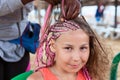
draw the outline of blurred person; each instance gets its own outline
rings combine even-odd
[[[29,61],[30,61],[30,57],[29,52],[25,50],[22,46],[18,45],[8,42],[8,40],[16,39],[17,38],[21,35],[24,30],[26,26],[27,19],[27,15],[30,10],[32,7],[32,3],[30,3],[34,0],[0,0],[0,80],[9,80],[13,77],[19,74],[28,70],[29,70],[30,66]],[[30,4],[27,4],[28,3]]]
[[[21,73],[29,70],[30,68],[30,63],[29,65],[30,57],[29,52],[25,50],[22,46],[14,44],[9,42],[9,40],[12,40],[18,38],[23,32],[26,26],[27,22],[27,18],[28,12],[32,9],[33,3],[31,2],[35,0],[0,0],[0,80],[9,80],[13,77]],[[51,3],[52,0],[48,1],[50,0],[44,0]],[[56,2],[57,3],[53,2],[52,3],[53,4],[58,4],[57,0],[56,1]]]
[[[95,17],[97,22],[102,22],[104,18],[104,14],[105,6],[101,3],[100,2],[97,6],[97,11],[96,9]]]

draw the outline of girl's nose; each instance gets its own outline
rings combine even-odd
[[[80,51],[75,51],[72,56],[72,57],[74,61],[79,61],[80,59]]]

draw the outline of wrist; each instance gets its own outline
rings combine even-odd
[[[21,0],[21,1],[24,5],[28,3],[34,1],[32,0]]]

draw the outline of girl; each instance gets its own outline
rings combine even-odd
[[[107,53],[102,46],[99,41],[97,37],[88,24],[81,18],[77,18],[73,20],[62,20],[56,23],[49,27],[46,33],[45,32],[46,36],[41,44],[42,46],[39,48],[44,50],[41,57],[40,57],[39,61],[41,61],[41,66],[43,63],[43,66],[36,70],[38,71],[34,73],[27,79],[30,80],[92,80],[106,80],[105,73],[106,75],[106,71],[108,68],[108,58]],[[38,54],[40,54],[41,52]]]
[[[38,47],[37,55],[38,69],[30,76],[29,76],[27,80],[106,80],[106,71],[108,68],[109,61],[108,60],[107,50],[105,50],[95,34],[87,23],[83,17],[78,17],[72,18],[69,16],[65,16],[68,14],[62,9],[61,15],[59,20],[55,23],[53,25],[49,26],[43,30],[43,33],[41,37],[41,43],[39,49]],[[66,15],[63,14],[65,13]]]

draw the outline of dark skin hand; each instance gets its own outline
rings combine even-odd
[[[68,20],[76,18],[79,14],[80,12],[81,5],[80,0],[64,0],[64,5],[63,9],[65,13],[65,15],[62,14],[61,17],[67,19]],[[47,2],[53,5],[56,5],[61,3],[61,5],[62,5],[61,1],[63,0],[44,0]]]
[[[62,1],[60,0],[43,0],[53,5],[56,5],[60,3]],[[30,2],[35,1],[33,0],[21,0],[24,5]]]
[[[63,10],[65,13],[65,15],[61,14],[63,15],[60,16],[68,20],[76,18],[79,14],[80,12],[80,6],[81,8],[80,0],[64,0],[64,5]],[[61,3],[61,5],[62,5],[61,1],[63,0],[44,0],[47,2],[53,5],[56,5]],[[30,2],[35,1],[33,0],[21,0],[24,5]]]

